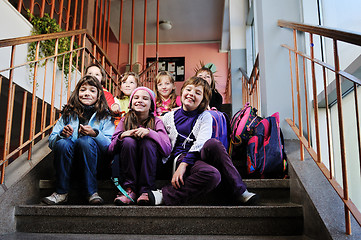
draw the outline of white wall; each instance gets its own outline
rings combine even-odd
[[[5,39],[28,36],[31,35],[32,25],[6,0],[0,0],[0,22],[1,24],[0,39]],[[13,81],[27,91],[32,92],[33,86],[32,84],[33,80],[31,77],[31,70],[27,65],[22,67],[19,67],[14,70],[14,74]],[[4,48],[0,48],[0,74],[9,79],[9,71],[1,71],[10,67],[11,47],[6,47]],[[60,71],[56,71],[56,77],[55,106],[59,108],[66,103],[67,97],[65,86],[63,88],[62,100],[60,97],[62,76]],[[15,57],[14,66],[19,66],[27,61],[28,44],[17,45],[15,49]],[[49,62],[46,69],[45,99],[50,105],[51,101],[52,77],[53,67],[53,63]],[[36,95],[43,100],[44,86],[44,81],[45,67],[40,67],[38,71]],[[80,79],[80,73],[75,70],[71,76],[72,83],[71,84],[73,90],[76,80]]]

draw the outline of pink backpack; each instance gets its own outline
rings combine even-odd
[[[252,107],[249,103],[246,103],[245,106],[234,115],[231,120],[231,132],[230,139],[231,143],[230,150],[230,155],[231,155],[233,147],[233,145],[239,145],[243,143],[247,144],[249,140],[254,134],[254,129],[256,125],[260,122],[262,118],[258,116],[257,115],[257,109]]]

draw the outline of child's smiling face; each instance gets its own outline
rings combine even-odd
[[[171,94],[172,90],[176,88],[175,87],[173,83],[170,80],[168,76],[161,76],[157,84],[157,89],[159,93],[163,98],[168,99],[170,94]]]
[[[203,99],[203,86],[186,85],[181,94],[181,98],[183,109],[183,110],[188,111],[192,111],[198,108]]]
[[[86,75],[89,75],[94,77],[100,81],[98,82],[101,82],[103,77],[100,69],[98,68],[100,67],[94,66],[90,67],[87,70]]]
[[[151,105],[151,97],[147,91],[145,90],[139,90],[135,92],[132,99],[132,103],[131,107],[135,112],[140,113],[149,113],[149,112]]]
[[[210,86],[212,82],[211,74],[207,71],[202,71],[198,73],[197,76],[198,77],[199,77],[207,81]]]
[[[130,96],[134,89],[137,88],[137,82],[134,76],[130,75],[126,80],[121,83],[121,87],[120,88],[124,95],[129,96]]]
[[[79,101],[84,105],[90,106],[96,103],[98,94],[98,90],[97,87],[88,84],[84,84],[80,87],[79,92]]]

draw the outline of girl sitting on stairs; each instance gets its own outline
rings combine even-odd
[[[103,199],[97,194],[97,166],[106,152],[111,141],[111,137],[115,128],[101,84],[94,76],[84,76],[77,84],[67,103],[63,108],[61,117],[55,125],[52,132],[49,137],[49,146],[54,152],[54,163],[56,174],[56,191],[50,196],[43,198],[42,202],[51,205],[66,203],[68,199],[69,185],[72,167],[76,165],[80,167],[82,178],[84,181],[88,197],[89,204],[103,204]]]
[[[149,192],[150,205],[159,205],[163,203],[166,205],[180,205],[209,192],[216,188],[222,180],[231,190],[232,198],[236,204],[253,204],[259,197],[255,194],[247,191],[246,186],[237,170],[234,166],[231,159],[222,143],[216,139],[212,138],[212,118],[210,113],[206,111],[211,95],[211,90],[210,86],[206,81],[199,77],[193,77],[185,81],[181,89],[181,97],[182,107],[178,110],[169,112],[163,116],[163,121],[172,145],[172,151],[170,156],[162,162],[172,161],[175,171],[172,177],[171,183],[159,190]]]

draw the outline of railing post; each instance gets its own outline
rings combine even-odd
[[[74,12],[73,23],[72,30],[75,30],[76,28],[77,16],[78,0],[75,0]]]
[[[61,29],[62,27],[63,8],[64,0],[60,0],[59,7],[59,15],[58,24],[60,27]]]
[[[316,138],[317,154],[317,162],[321,163],[321,152],[320,141],[319,126],[318,107],[317,87],[316,81],[315,66],[314,51],[313,34],[310,34],[310,44],[311,64],[312,79],[313,91],[313,101],[314,105],[315,125]]]
[[[70,16],[71,4],[72,1],[70,0],[68,0],[67,10],[66,21],[66,25],[65,30],[68,31],[69,29]]]
[[[93,32],[93,36],[96,40],[97,36],[97,31],[98,25],[97,27],[98,21],[97,23],[98,15],[98,0],[96,0],[95,3],[95,8],[94,21]]]
[[[38,41],[36,47],[35,61],[34,70],[33,82],[32,99],[31,115],[30,122],[30,131],[29,140],[31,140],[32,141],[35,134],[36,120],[36,113],[37,109],[36,102],[36,88],[37,82],[36,80],[37,76],[38,64],[39,51],[40,45],[40,41]],[[32,151],[33,142],[32,142],[29,147],[28,156],[28,160],[30,160]]]
[[[334,39],[333,42],[334,53],[335,73],[336,80],[337,102],[338,115],[339,131],[340,145],[341,157],[342,171],[343,187],[343,191],[344,197],[342,197],[346,200],[349,200],[348,192],[347,169],[346,159],[345,146],[344,135],[343,124],[342,101],[342,92],[339,72],[340,70],[338,52],[337,44],[337,40]],[[344,206],[345,210],[345,218],[346,232],[349,236],[351,234],[351,230],[350,215],[349,211],[346,205]]]
[[[146,54],[145,56],[146,52],[146,31],[147,15],[147,0],[144,0],[144,22],[143,39],[143,68],[142,70],[146,69]]]
[[[110,33],[109,30],[110,32],[110,11],[111,1],[109,1],[108,7],[107,22],[107,30],[106,45],[106,53],[108,54],[109,37]]]
[[[118,58],[117,63],[118,71],[120,66],[121,49],[121,42],[122,30],[122,26],[123,10],[123,0],[120,0],[120,13],[119,30],[119,35],[118,52]]]
[[[291,50],[289,50],[289,55],[290,69],[291,83],[292,105],[292,111],[293,115],[292,119],[293,123],[293,126],[295,126],[295,116],[294,97],[294,93],[293,76],[292,63],[292,59]]]
[[[159,55],[159,0],[157,0],[157,12],[156,19],[157,23],[155,24],[157,24],[156,31],[156,60],[157,64],[156,67],[156,71],[158,71],[158,67]]]
[[[297,31],[295,30],[293,30],[294,45],[295,55],[295,71],[296,79],[297,99],[298,117],[299,131],[299,135],[302,139],[303,135],[303,131],[302,116],[301,109],[300,88],[299,71],[298,52],[297,54],[298,49],[297,44]],[[300,158],[302,162],[304,159],[304,148],[302,142],[300,142]]]
[[[55,102],[54,104],[55,98],[55,88],[56,74],[58,58],[58,50],[59,38],[57,38],[55,44],[55,49],[54,53],[55,57],[53,63],[53,68],[52,85],[51,103],[51,108],[50,123],[51,125],[54,124],[55,120]]]
[[[130,62],[129,60],[130,67],[130,71],[132,71],[133,66],[132,62],[133,64],[133,54],[134,38],[134,16],[135,4],[135,0],[132,0],[132,10],[131,27],[131,38],[130,55]]]

